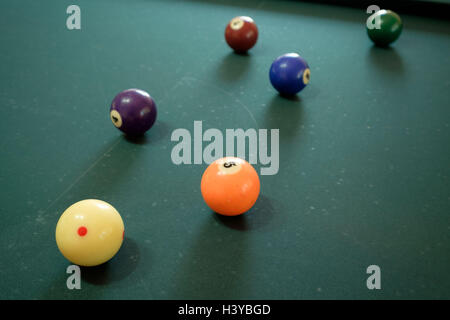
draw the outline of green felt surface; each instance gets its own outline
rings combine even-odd
[[[449,22],[405,15],[403,33],[390,49],[375,48],[366,35],[366,10],[290,1],[76,1],[82,12],[82,30],[66,30],[66,9],[73,1],[1,1],[0,38],[0,106],[3,114],[0,120],[0,299],[395,299],[450,298],[450,138]],[[200,193],[200,179],[206,165],[173,165],[171,133],[179,127],[193,131],[193,121],[202,119],[204,128],[280,129],[280,168],[277,175],[261,177],[261,196],[253,209],[242,217],[227,220],[214,214],[205,206]],[[82,290],[67,290],[65,268],[70,265],[55,247],[54,230],[60,214],[71,204],[84,198],[98,198],[113,204],[125,219],[126,239],[118,255],[104,266],[82,270]],[[139,141],[127,141],[109,120],[109,103],[120,90],[135,87],[149,91],[157,103],[159,113],[156,125]],[[271,62],[282,53],[298,51],[311,66],[311,83],[293,101],[278,96],[269,83],[268,72]],[[237,14],[253,16],[260,30],[259,40],[248,56],[234,55],[226,45],[223,35],[226,23]],[[381,268],[382,290],[366,289],[366,267],[377,264]]]

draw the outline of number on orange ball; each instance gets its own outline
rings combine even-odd
[[[260,183],[258,175],[255,169],[246,161],[242,159],[234,157],[226,157],[217,160],[210,164],[203,174],[201,182],[201,192],[204,200],[209,207],[217,213],[228,216],[233,216],[242,214],[248,211],[255,203],[259,195],[260,189]]]
[[[82,266],[96,266],[108,261],[117,253],[122,244],[124,236],[124,226],[123,221],[120,215],[114,207],[104,201],[92,199],[77,202],[64,211],[59,220],[56,227],[56,241],[59,249],[63,256],[73,263]]]

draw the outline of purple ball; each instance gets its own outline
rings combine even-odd
[[[110,110],[110,117],[114,125],[123,132],[128,135],[135,136],[141,135],[143,134],[152,127],[156,119],[157,111],[156,105],[152,97],[145,91],[138,89],[129,89],[124,91],[123,91],[116,95],[112,102]]]

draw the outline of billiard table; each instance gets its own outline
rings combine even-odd
[[[388,7],[403,19],[403,33],[389,48],[374,47],[366,33],[367,4],[260,0],[230,1],[78,0],[80,28],[69,28],[76,11],[67,10],[73,1],[1,1],[0,104],[2,112],[0,131],[0,204],[0,299],[148,299],[152,300],[255,299],[282,300],[321,299],[450,299],[450,22],[429,9],[435,2],[421,2],[422,9],[411,12],[406,5]],[[81,268],[81,289],[69,289],[67,285],[69,263],[56,248],[55,228],[62,211],[81,199],[102,199],[119,210],[125,225],[125,240],[115,257],[101,266]],[[209,142],[204,132],[222,133],[223,140],[215,139],[222,148],[226,143],[226,134],[240,129],[257,134],[258,145],[247,136],[249,142],[244,149],[245,158],[257,158],[253,165],[260,175],[261,193],[252,210],[238,217],[225,217],[212,212],[204,202],[200,190],[201,177],[208,164],[202,155]],[[108,113],[114,95],[130,87],[148,91],[158,106],[158,117],[153,127],[141,138],[128,138],[113,126]],[[310,65],[311,79],[307,87],[294,97],[281,97],[269,82],[269,67],[275,58],[289,52],[298,52]],[[253,17],[259,29],[258,43],[246,54],[234,54],[223,38],[226,24],[238,14]],[[182,138],[188,144],[182,155],[175,152]],[[260,161],[262,154],[272,159],[270,163]],[[439,2],[439,8],[448,10],[448,3]]]

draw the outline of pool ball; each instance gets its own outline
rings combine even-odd
[[[274,60],[270,68],[269,77],[270,77],[270,81],[273,86],[280,94],[289,96],[294,95],[301,91],[310,81],[310,70],[306,61],[297,53],[289,53],[281,56]]]
[[[203,175],[201,181],[201,192],[204,200],[209,207],[214,211],[219,214],[227,216],[236,216],[248,211],[254,204],[259,196],[260,188],[260,183],[258,175],[254,168],[246,161],[242,159],[234,157],[225,157],[215,161],[208,166]]]
[[[401,34],[403,25],[400,16],[394,12],[390,10],[379,10],[369,17],[368,21],[374,22],[379,21],[379,25],[373,24],[370,29],[366,23],[366,27],[369,38],[378,46],[387,46],[396,40]]]
[[[233,18],[226,27],[225,32],[225,37],[226,41],[231,48],[236,52],[241,53],[245,53],[255,45],[257,41],[258,35],[258,29],[252,18],[245,16],[241,16]]]
[[[131,136],[138,136],[143,134],[152,127],[156,119],[157,113],[156,105],[152,97],[145,91],[137,89],[128,89],[117,94],[113,100],[110,109],[110,117],[114,125],[124,133]]]
[[[57,245],[63,256],[73,263],[82,266],[94,266],[99,265],[111,259],[118,251],[122,245],[124,234],[124,225],[121,216],[114,207],[104,201],[92,199],[77,202],[66,209],[60,217],[56,227],[56,231],[55,236]]]

